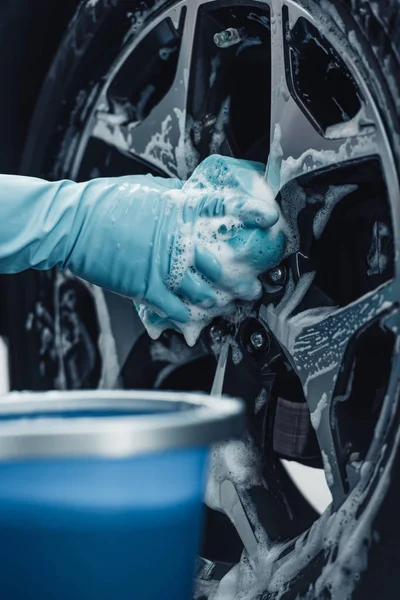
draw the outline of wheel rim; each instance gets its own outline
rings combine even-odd
[[[264,572],[269,573],[269,590],[263,598],[275,597],[284,573],[285,591],[304,566],[324,554],[324,567],[319,581],[320,591],[330,583],[329,565],[350,538],[343,524],[351,531],[355,530],[357,508],[372,494],[381,494],[388,483],[383,474],[379,479],[379,469],[388,469],[397,443],[387,450],[389,440],[395,437],[391,416],[397,408],[398,336],[399,319],[397,308],[399,296],[398,257],[393,257],[393,274],[384,268],[378,270],[384,281],[373,289],[338,306],[304,303],[311,290],[315,275],[301,244],[306,225],[300,233],[298,218],[306,203],[304,196],[321,177],[334,182],[330,200],[309,218],[307,235],[315,238],[318,227],[323,232],[336,207],[346,201],[356,185],[369,184],[368,177],[359,184],[356,177],[348,177],[349,169],[363,171],[361,181],[375,159],[378,163],[390,212],[390,232],[395,246],[399,239],[399,187],[395,163],[380,112],[366,82],[362,64],[352,46],[329,23],[322,26],[317,17],[294,0],[240,3],[211,0],[179,2],[162,12],[146,15],[143,27],[131,42],[128,35],[123,51],[92,100],[84,129],[70,146],[68,169],[73,179],[93,175],[93,165],[82,167],[91,140],[96,139],[113,147],[134,166],[132,172],[144,171],[186,178],[210,150],[245,157],[254,149],[233,151],[226,128],[230,107],[229,98],[219,94],[219,111],[209,111],[212,98],[196,111],[194,67],[199,40],[198,22],[209,35],[221,31],[221,15],[228,15],[228,8],[240,5],[248,12],[248,21],[260,23],[259,35],[251,37],[253,46],[268,44],[270,73],[269,125],[257,141],[270,144],[266,177],[279,200],[282,212],[290,227],[294,241],[287,256],[289,279],[280,297],[266,285],[258,317],[270,334],[279,344],[300,380],[315,429],[333,499],[334,518],[328,513],[296,541],[303,546],[304,565],[294,559],[293,543],[278,544],[270,542],[266,531],[261,535],[265,544]],[[337,406],[348,402],[354,369],[354,354],[350,352],[359,334],[377,326],[390,337],[388,354],[392,362],[390,377],[371,438],[361,454],[354,445],[343,452],[340,444],[354,433],[339,435],[332,430],[332,419],[337,419]],[[336,123],[326,123],[323,112],[306,106],[307,92],[301,87],[308,84],[302,78],[302,48],[296,47],[296,37],[307,36],[312,40],[314,30],[322,31],[324,39],[332,50],[331,62],[341,55],[360,104],[357,111]],[[141,108],[135,107],[133,116],[123,105],[124,94],[118,78],[134,53],[157,28],[161,28],[167,19],[172,30],[165,37],[166,45],[160,49],[164,63],[175,55],[175,72],[162,99],[145,113],[152,91],[142,89]],[[201,58],[209,61],[211,89],[215,86],[224,58],[217,59],[224,51],[212,45],[212,51]],[[362,524],[365,537],[370,538],[371,510]],[[356,566],[347,573],[346,585],[356,585]],[[353,360],[347,379],[343,375],[345,360]],[[329,526],[334,533],[324,542],[323,532]],[[386,235],[376,232],[375,242],[378,246]],[[236,46],[236,53],[249,42],[248,38]]]

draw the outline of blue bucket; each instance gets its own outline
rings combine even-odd
[[[151,392],[97,392],[14,394],[0,404],[0,599],[5,600],[185,600],[191,599],[196,555],[201,541],[203,511],[202,506],[208,449],[211,444],[241,434],[244,426],[243,404],[235,400],[211,398],[204,395]]]

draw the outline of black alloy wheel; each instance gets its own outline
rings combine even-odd
[[[250,432],[242,442],[215,450],[208,492],[208,523],[195,594],[197,600],[236,598],[246,600],[331,599],[393,597],[400,542],[396,513],[400,490],[394,474],[399,460],[399,226],[399,56],[399,0],[385,2],[288,0],[89,0],[81,3],[50,70],[36,110],[21,167],[23,173],[57,179],[66,177],[78,180],[140,173],[187,178],[200,161],[213,152],[266,163],[266,179],[274,190],[291,236],[283,264],[262,276],[264,294],[253,315],[234,331],[225,322],[216,322],[193,349],[188,349],[177,334],[165,334],[155,343],[143,335],[131,304],[78,281],[69,274],[29,272],[9,279],[9,336],[13,387],[36,389],[108,387],[113,386],[209,390],[222,335],[232,335],[232,350],[225,391],[246,398]],[[298,493],[281,465],[281,457],[324,468],[333,503],[320,517]]]

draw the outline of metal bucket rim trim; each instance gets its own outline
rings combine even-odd
[[[95,390],[90,391],[32,392],[11,393],[0,400],[0,415],[16,415],[25,413],[54,412],[56,416],[33,420],[17,420],[0,423],[0,460],[30,460],[37,459],[97,457],[108,458],[128,458],[136,455],[190,447],[206,446],[242,435],[245,425],[244,406],[242,401],[229,397],[218,398],[199,393],[148,391]],[[140,407],[156,411],[156,405],[165,410],[166,403],[171,404],[171,411],[150,415],[131,416],[127,415],[97,418],[93,417],[73,418],[57,417],[57,412],[64,411],[114,409],[122,411],[137,406],[140,401]],[[182,410],[182,404],[187,406],[188,410]]]

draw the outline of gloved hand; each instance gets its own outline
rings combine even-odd
[[[283,253],[284,237],[277,223],[278,213],[271,194],[262,177],[263,169],[261,165],[214,156],[203,162],[187,182],[142,176],[99,179],[79,184],[68,181],[52,183],[36,179],[4,175],[0,176],[0,272],[15,273],[28,268],[47,269],[57,266],[69,269],[78,276],[90,282],[134,299],[152,310],[146,315],[182,329],[184,323],[196,321],[203,326],[216,315],[234,312],[234,299],[255,300],[262,289],[255,276],[279,261]]]
[[[190,313],[189,323],[176,323],[143,304],[137,306],[140,316],[151,336],[155,338],[164,330],[172,328],[181,331],[189,344],[195,343],[202,329],[216,316],[233,315],[238,309],[235,299],[254,301],[261,295],[261,285],[256,276],[281,262],[285,246],[284,224],[279,219],[278,209],[271,191],[264,180],[265,168],[263,164],[212,155],[202,163],[187,182],[170,196],[183,203],[182,215],[184,242],[179,246],[185,250],[176,253],[175,260],[173,285],[176,292],[186,299],[185,304]]]

